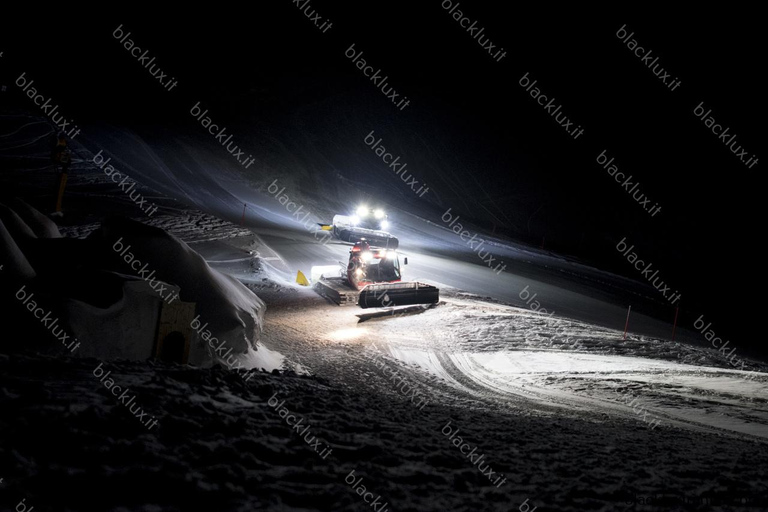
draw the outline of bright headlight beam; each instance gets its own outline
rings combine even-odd
[[[380,219],[384,217],[385,215],[384,211],[380,209],[376,209],[378,210],[375,210],[374,214],[377,219]]]
[[[356,211],[357,216],[361,217],[365,217],[368,213],[368,209],[366,206],[362,206],[362,205],[358,207]]]

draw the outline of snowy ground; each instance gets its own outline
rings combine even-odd
[[[670,369],[675,363],[623,357],[592,356],[629,371],[603,379],[593,370],[579,372],[580,360],[564,373],[549,369],[520,376],[521,370],[499,362],[499,352],[429,354],[406,343],[388,348],[398,357],[367,355],[370,347],[388,346],[377,325],[407,318],[371,320],[339,329],[327,324],[335,316],[321,314],[329,306],[319,304],[314,333],[292,323],[290,311],[303,301],[315,302],[301,292],[276,291],[267,334],[275,344],[322,378],[305,378],[257,373],[246,383],[244,375],[220,369],[202,370],[140,362],[108,363],[114,379],[130,389],[144,409],[159,419],[158,427],[149,433],[92,375],[97,361],[53,359],[15,355],[0,357],[3,446],[0,457],[6,483],[0,494],[5,505],[24,497],[39,510],[188,510],[200,507],[218,510],[366,510],[364,502],[343,480],[353,470],[395,510],[516,510],[527,499],[541,510],[762,510],[768,503],[765,485],[768,454],[763,440],[699,422],[685,425],[668,414],[654,430],[620,402],[621,382],[647,400],[643,387],[668,395],[667,404],[692,413],[706,403],[732,416],[747,408],[753,416],[764,403],[749,406],[748,392],[700,394],[707,379],[719,379],[717,369],[699,368],[697,381],[673,396],[674,387],[660,384],[696,373],[696,368]],[[462,441],[485,457],[481,464],[507,479],[497,488],[441,433],[459,428]],[[304,439],[280,418],[278,401],[311,428]],[[569,366],[557,352],[505,352],[503,357],[528,354],[518,365],[555,354],[561,366]],[[408,319],[412,326],[431,315],[449,317],[454,306],[447,304]],[[596,380],[594,388],[576,389],[584,379]],[[695,500],[708,500],[729,505],[715,508]],[[560,381],[551,387],[546,380],[560,373]],[[653,414],[661,412],[654,402],[646,404]]]
[[[566,320],[556,320],[514,307],[480,301],[449,292],[440,305],[418,313],[360,321],[360,312],[325,304],[310,296],[301,299],[303,291],[296,292],[305,320],[295,318],[295,304],[275,305],[268,309],[266,339],[312,372],[338,381],[340,386],[349,380],[345,369],[341,375],[334,357],[329,364],[321,361],[342,348],[349,354],[367,358],[369,351],[397,366],[414,381],[437,377],[440,387],[488,401],[500,408],[524,398],[529,406],[549,411],[563,409],[599,412],[632,418],[654,428],[675,427],[742,435],[758,441],[768,441],[768,373],[736,371],[717,352],[660,340],[631,337],[624,341],[621,333]],[[309,347],[295,347],[295,337],[308,340]],[[757,362],[765,372],[768,366]]]
[[[440,305],[398,316],[377,316],[355,308],[340,308],[289,281],[297,267],[310,263],[311,235],[280,236],[268,230],[252,232],[142,187],[162,207],[156,217],[143,218],[96,171],[75,173],[61,232],[83,238],[95,228],[104,212],[122,212],[173,232],[205,257],[210,265],[241,280],[268,304],[262,344],[285,357],[286,373],[257,372],[246,382],[244,373],[125,361],[106,363],[116,381],[131,389],[143,410],[158,418],[158,426],[149,432],[93,375],[97,360],[51,358],[31,353],[0,355],[0,429],[0,507],[11,510],[22,498],[37,510],[370,510],[345,478],[351,471],[392,510],[525,510],[523,503],[541,510],[765,510],[768,504],[768,364],[749,362],[759,373],[737,371],[714,349],[631,334],[625,341],[617,330],[511,305],[502,299],[476,295],[442,285]],[[48,190],[23,177],[31,170],[29,163],[3,175],[4,184],[14,182],[33,203],[44,203]],[[322,440],[314,449],[280,417],[281,406],[271,407],[270,396],[311,427],[304,435]],[[485,456],[478,464],[495,472],[489,479],[460,451],[465,448]],[[411,275],[430,280],[417,264]],[[330,247],[329,254],[343,255],[345,247]]]

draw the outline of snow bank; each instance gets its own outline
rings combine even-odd
[[[16,198],[9,202],[10,207],[32,231],[37,238],[61,238],[62,236],[57,226],[54,222],[37,210],[19,198]]]
[[[22,200],[14,200],[14,209],[0,203],[0,254],[6,275],[22,281],[35,280],[66,309],[61,320],[83,344],[78,355],[113,360],[117,358],[144,359],[151,355],[161,309],[177,301],[195,303],[195,320],[184,319],[191,332],[189,360],[191,364],[204,365],[220,362],[231,368],[281,368],[283,356],[258,344],[263,325],[265,305],[260,298],[234,278],[212,269],[199,254],[166,230],[123,218],[109,218],[86,239],[63,238],[54,223]]]
[[[181,290],[180,297],[182,301],[196,303],[199,325],[196,330],[200,335],[213,336],[233,350],[229,353],[242,355],[256,348],[262,330],[265,305],[263,301],[238,281],[211,268],[202,257],[183,242],[164,230],[127,219],[108,218],[88,240],[98,240],[105,249],[109,247],[106,264],[109,270],[147,278],[151,275],[156,279],[178,286]],[[128,263],[140,261],[139,272]],[[141,274],[140,269],[146,269],[145,274]]]
[[[22,244],[26,241],[37,238],[34,232],[26,223],[15,211],[4,204],[0,203],[0,221],[3,222],[6,228],[15,241]]]
[[[36,274],[29,262],[2,221],[0,219],[0,257],[3,267],[1,275],[6,276],[11,276],[15,279],[24,280],[29,280],[34,278]]]
[[[117,289],[120,299],[104,308],[97,306],[88,301],[72,299],[63,301],[69,330],[81,343],[77,354],[82,357],[92,357],[108,361],[117,359],[144,360],[148,358],[153,350],[160,314],[162,300],[146,282],[112,273],[103,273],[99,276],[95,272],[92,277],[100,278],[102,289],[94,291],[103,296],[110,295],[108,288]]]

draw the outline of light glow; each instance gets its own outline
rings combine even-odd
[[[367,207],[365,206],[359,206],[356,211],[356,215],[361,218],[366,216],[367,215],[369,211]]]
[[[335,341],[344,341],[356,339],[368,334],[368,329],[356,327],[357,328],[350,328],[338,329],[328,334],[330,338]]]

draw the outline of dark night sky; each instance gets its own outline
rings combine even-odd
[[[387,116],[377,120],[396,129],[411,152],[426,151],[425,146],[451,152],[458,169],[479,182],[488,194],[477,198],[494,211],[524,210],[526,218],[538,211],[531,226],[508,232],[538,244],[545,235],[548,245],[636,278],[636,274],[612,247],[625,235],[682,290],[690,314],[706,314],[735,338],[757,331],[737,318],[750,316],[744,305],[758,283],[758,212],[763,194],[758,179],[768,161],[762,121],[766,114],[763,27],[757,14],[670,15],[664,8],[644,12],[650,22],[630,13],[546,9],[524,12],[511,5],[463,1],[459,9],[483,27],[494,43],[508,52],[498,63],[442,9],[440,2],[313,2],[310,6],[334,24],[323,34],[290,1],[274,2],[248,10],[241,6],[216,7],[219,14],[204,11],[166,17],[153,12],[95,15],[90,22],[68,10],[68,20],[21,16],[1,37],[4,84],[24,70],[41,80],[56,81],[56,97],[77,113],[82,126],[100,120],[133,127],[187,123],[186,104],[203,99],[232,120],[257,115],[267,120],[287,117],[298,105],[331,99],[340,120],[356,114],[344,100],[345,95],[364,98]],[[168,93],[137,65],[110,35],[121,22],[179,81],[178,90]],[[392,78],[391,82],[411,99],[410,106],[400,113],[343,54],[352,43]],[[742,163],[692,113],[702,100],[750,152],[766,159],[750,169]],[[651,218],[594,160],[605,148],[622,170],[632,174],[662,211]],[[554,95],[566,114],[584,128],[584,134],[575,141],[517,83],[526,71],[538,81],[545,94]],[[671,92],[615,35],[624,23],[682,84]]]

